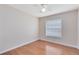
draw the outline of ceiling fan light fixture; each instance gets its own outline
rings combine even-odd
[[[42,12],[46,12],[46,8],[42,8],[41,11]]]
[[[41,4],[42,9],[41,10],[42,13],[46,12],[47,5],[45,4]]]

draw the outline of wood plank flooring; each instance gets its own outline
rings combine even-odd
[[[79,50],[75,48],[65,46],[53,43],[47,42],[48,41],[39,40],[37,41],[36,41],[27,45],[25,45],[23,46],[12,50],[2,54],[3,55],[79,55]]]

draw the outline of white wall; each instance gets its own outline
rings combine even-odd
[[[71,46],[76,47],[77,45],[77,16],[78,10],[75,10],[71,11],[62,13],[49,16],[45,17],[41,17],[39,21],[40,21],[39,25],[40,23],[40,29],[39,34],[40,32],[40,37],[46,40],[51,40],[49,41],[57,42],[62,44]],[[46,37],[45,32],[45,21],[49,20],[53,20],[54,19],[62,19],[63,21],[63,26],[62,24],[63,28],[62,27],[63,30],[62,31],[63,37],[60,39],[52,37]]]
[[[21,44],[30,42],[34,40],[38,39],[38,19],[28,14],[16,9],[11,7],[7,5],[0,5],[0,52],[4,51],[13,47],[15,47]]]

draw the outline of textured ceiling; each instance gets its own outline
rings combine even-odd
[[[30,14],[36,17],[42,17],[51,15],[59,13],[64,12],[75,9],[77,9],[79,6],[78,4],[47,4],[47,7],[46,12],[42,13],[40,11],[42,7],[41,8],[40,4],[11,4],[10,6],[18,9],[25,12]]]

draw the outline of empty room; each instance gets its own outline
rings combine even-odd
[[[0,4],[0,55],[79,55],[79,4]]]

